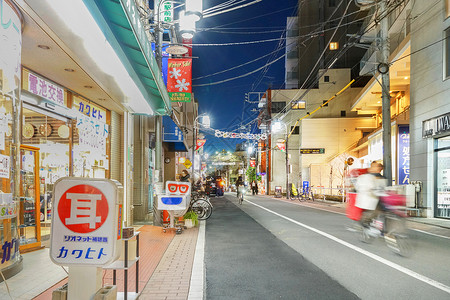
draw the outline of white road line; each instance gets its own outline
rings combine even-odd
[[[190,287],[188,296],[188,300],[200,300],[204,299],[204,294],[205,272],[204,260],[205,242],[205,231],[206,221],[199,221],[199,231],[198,236],[194,258],[193,266],[191,276]]]
[[[282,200],[276,200],[281,202],[299,206],[307,207],[313,209],[325,211],[336,214],[345,215],[347,215],[345,213],[334,211],[325,208],[321,208],[313,206],[305,205],[301,203],[290,202]],[[437,234],[432,233],[425,231],[417,229],[410,228],[411,230],[419,232],[425,234],[437,237],[446,239],[450,239],[450,237],[445,236]],[[409,221],[412,223],[413,223],[413,221]]]
[[[342,240],[334,236],[322,231],[297,221],[273,211],[251,201],[245,200],[247,202],[253,205],[282,218],[293,223],[303,227],[314,232],[332,240],[338,243],[358,252],[371,258],[388,266],[401,272],[414,278],[437,288],[445,292],[450,294],[450,287],[443,284],[439,282],[408,269],[372,253]]]

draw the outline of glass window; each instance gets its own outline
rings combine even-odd
[[[272,113],[278,113],[285,110],[286,102],[272,102]]]
[[[298,100],[300,101],[296,101],[292,106],[292,109],[297,110],[301,109],[305,109],[306,107],[306,101],[302,100]]]
[[[436,172],[436,189],[437,196],[436,213],[436,217],[446,218],[450,218],[450,149],[439,151],[436,152],[436,163],[437,167]]]

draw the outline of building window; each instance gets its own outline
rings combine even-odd
[[[286,102],[272,102],[272,113],[277,113],[281,112],[285,110]]]
[[[323,100],[323,105],[324,103],[323,107],[328,107],[328,103],[326,102],[329,100]],[[325,105],[325,103],[326,103],[326,104]]]
[[[295,134],[298,135],[299,133],[299,126],[295,126],[295,129],[292,125],[290,128],[290,130],[291,134]]]
[[[444,67],[444,78],[446,78],[450,77],[450,28],[449,28],[445,30],[445,40],[444,59],[445,62]]]
[[[344,111],[341,111],[341,117],[346,117],[346,111],[342,110]]]
[[[336,5],[336,0],[330,0],[328,1],[329,7],[335,7]]]
[[[324,82],[330,82],[330,77],[328,76],[324,76]]]
[[[292,104],[292,109],[297,110],[301,109],[305,109],[306,107],[306,101],[302,100],[297,100],[299,101],[294,102],[293,106]]]
[[[339,48],[339,43],[337,42],[331,42],[329,45],[329,50],[338,50]]]

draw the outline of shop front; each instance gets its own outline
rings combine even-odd
[[[434,195],[434,217],[441,218],[450,219],[450,113],[449,113],[427,120],[423,122],[423,133],[422,137],[428,139],[433,139],[434,153],[434,159],[433,174],[435,178]]]
[[[48,239],[50,235],[52,207],[52,199],[53,185],[58,179],[69,176],[96,178],[107,178],[109,174],[109,126],[106,122],[109,118],[109,111],[79,96],[28,70],[24,69],[22,73],[22,129],[21,164],[21,194],[19,216],[19,227],[20,247],[21,251],[32,250],[41,247],[41,239]]]
[[[17,149],[20,144],[20,137],[14,125],[19,120],[13,113],[20,104],[19,98],[20,92],[20,74],[22,34],[22,18],[18,9],[8,0],[0,0],[2,24],[0,28],[0,35],[2,39],[0,46],[0,270],[3,275],[0,279],[3,282],[3,277],[8,278],[21,271],[22,267],[22,258],[19,251],[19,227],[22,221],[18,214],[20,200],[19,193],[20,185],[14,183],[19,181],[21,174],[14,171],[19,169],[20,161]]]

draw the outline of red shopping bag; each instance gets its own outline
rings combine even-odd
[[[348,193],[347,196],[347,202],[346,213],[347,217],[353,220],[358,221],[361,219],[361,214],[362,216],[363,209],[360,208],[355,206],[356,198],[357,193]]]

